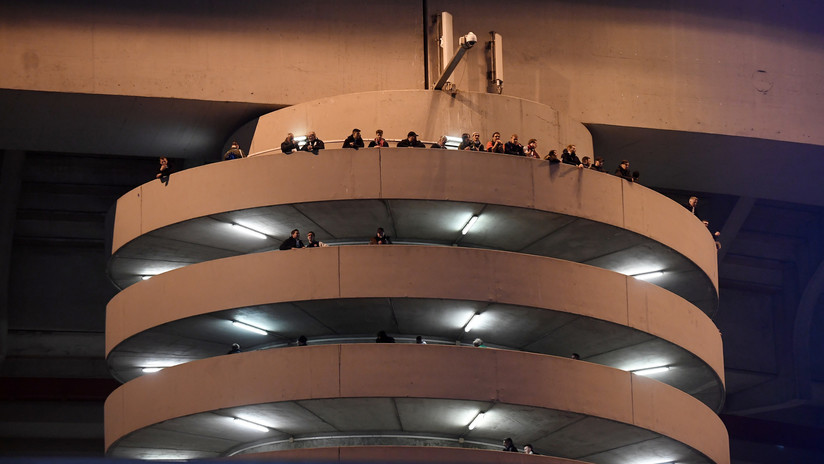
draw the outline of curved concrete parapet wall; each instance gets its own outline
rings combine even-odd
[[[232,215],[251,216],[269,230],[270,240],[256,247],[278,245],[273,236],[285,237],[299,223],[331,232],[324,239],[362,239],[374,231],[375,220],[386,220],[385,226],[399,239],[448,243],[460,239],[462,245],[503,249],[558,257],[632,274],[635,264],[650,261],[676,272],[656,282],[691,301],[711,315],[717,307],[717,259],[714,243],[705,226],[684,208],[656,192],[609,175],[515,156],[439,150],[392,149],[325,150],[318,157],[308,154],[264,156],[210,165],[173,174],[168,185],[150,181],[118,199],[110,271],[113,279],[125,286],[138,280],[140,264],[166,258],[176,267],[190,262],[256,251],[248,245],[222,237],[233,233],[215,232],[215,224],[232,221]],[[472,214],[482,215],[475,229],[461,239],[459,231]],[[200,258],[185,255],[196,247],[205,248],[207,244],[213,248]],[[186,224],[207,217],[210,224],[194,224],[186,231]],[[187,239],[195,241],[190,248],[180,248]],[[269,214],[268,224],[261,217]]]
[[[259,253],[206,262],[175,270],[129,287],[114,297],[107,307],[106,348],[111,368],[119,379],[135,378],[141,363],[161,359],[168,350],[161,340],[165,333],[176,334],[172,345],[181,351],[184,339],[212,340],[217,349],[185,349],[187,355],[197,358],[223,354],[234,340],[248,346],[228,321],[242,319],[293,341],[301,333],[316,338],[350,335],[357,319],[357,334],[369,336],[381,328],[452,340],[475,311],[489,319],[474,329],[472,336],[482,336],[488,343],[508,345],[514,349],[554,353],[562,339],[589,360],[631,370],[682,358],[681,373],[672,372],[666,382],[691,392],[696,384],[706,387],[705,402],[715,409],[723,400],[723,353],[720,333],[705,314],[678,296],[646,282],[606,270],[567,261],[509,252],[451,247],[361,245]],[[616,328],[571,325],[571,316],[611,323]],[[645,352],[640,344],[650,337],[667,343],[655,345],[657,353]],[[627,345],[620,356],[618,347],[592,338],[624,339]],[[386,299],[392,299],[391,317],[386,317]],[[597,346],[599,351],[587,352],[587,346]],[[442,301],[464,302],[453,307]],[[300,301],[301,310],[291,307]],[[225,310],[238,308],[232,315]]]
[[[429,433],[499,444],[500,436],[510,436],[521,444],[529,431],[530,441],[550,455],[606,463],[666,456],[666,461],[729,463],[728,439],[723,423],[710,409],[686,394],[654,380],[591,363],[514,351],[446,346],[359,344],[303,347],[245,353],[191,362],[131,381],[114,391],[105,404],[105,443],[108,455],[123,457],[139,455],[141,446],[162,448],[164,439],[174,439],[179,451],[214,437],[211,450],[200,457],[225,455],[265,437],[237,432],[229,419],[257,410],[256,421],[268,426],[271,439],[301,437],[302,422],[284,414],[265,414],[266,407],[277,408],[296,403],[337,434],[369,430]],[[391,399],[394,403],[399,425],[388,427],[385,414],[370,409]],[[490,416],[471,432],[465,427],[480,410]],[[185,434],[176,433],[177,421],[185,421]],[[315,423],[312,430],[324,428]]]
[[[504,452],[467,448],[396,446],[340,446],[336,447],[292,449],[288,450],[239,455],[235,456],[240,459],[269,460],[279,462],[379,462],[406,463],[415,464],[419,463],[468,464],[580,464],[585,462],[535,454],[529,455],[521,453]]]
[[[415,131],[421,140],[436,141],[443,135],[458,137],[463,133],[479,132],[484,144],[491,139],[492,132],[501,132],[503,142],[508,141],[511,134],[518,133],[523,145],[532,137],[539,141],[540,152],[544,154],[570,144],[576,144],[579,153],[593,155],[592,137],[584,125],[543,104],[510,96],[472,92],[462,92],[454,96],[441,91],[413,90],[398,90],[349,94],[320,99],[291,106],[260,117],[250,149],[250,154],[278,151],[287,134],[302,135],[314,130],[322,140],[342,140],[351,134],[353,128],[360,128],[367,145],[377,129],[383,129],[385,138],[403,140],[410,130]]]

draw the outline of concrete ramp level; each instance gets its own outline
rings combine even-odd
[[[300,135],[314,130],[321,139],[341,139],[357,125],[368,138],[376,128],[395,140],[414,129],[424,141],[468,131],[530,134],[552,148],[575,142],[581,153],[592,154],[592,138],[584,126],[548,106],[512,97],[464,92],[455,96],[429,91],[390,91],[338,96],[302,103],[259,118],[250,157],[176,172],[166,182],[155,181],[139,186],[117,201],[108,274],[121,291],[107,306],[106,349],[109,369],[124,384],[108,398],[105,409],[106,450],[113,457],[155,459],[239,457],[282,460],[513,463],[521,462],[631,464],[684,463],[729,463],[728,436],[716,412],[723,406],[725,387],[721,336],[711,319],[718,306],[717,254],[708,228],[685,208],[647,188],[607,174],[510,155],[449,150],[392,148],[349,150],[332,147],[313,153],[280,154],[279,145],[288,132]],[[278,247],[295,228],[304,240],[309,230],[328,247],[279,251]],[[508,436],[520,447],[530,443],[543,458],[499,451]],[[379,226],[393,239],[393,245],[367,245]],[[396,339],[394,344],[375,344],[379,330]],[[242,352],[226,354],[236,342]],[[295,346],[303,334],[309,346]]]

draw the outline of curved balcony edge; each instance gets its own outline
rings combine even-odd
[[[546,162],[505,155],[422,149],[385,149],[347,150],[325,150],[322,157],[307,154],[258,157],[208,165],[173,174],[168,186],[153,181],[137,188],[118,199],[113,240],[113,260],[144,235],[201,218],[280,205],[302,205],[344,201],[418,201],[455,202],[481,209],[485,205],[551,214],[562,219],[551,224],[527,216],[503,219],[534,222],[524,229],[535,241],[532,247],[560,247],[564,254],[584,252],[579,260],[610,268],[620,267],[625,274],[641,273],[658,266],[650,262],[635,271],[633,262],[647,258],[644,242],[626,238],[629,248],[623,256],[604,246],[609,238],[588,237],[585,246],[575,247],[576,236],[566,237],[559,244],[554,234],[563,230],[569,220],[579,219],[629,232],[674,252],[704,276],[690,285],[704,287],[695,296],[709,315],[714,313],[718,302],[717,259],[714,241],[704,225],[684,208],[652,190],[603,173],[581,171],[566,165],[549,166]],[[508,224],[482,217],[476,231],[461,240],[471,245],[473,235],[478,237],[478,247],[505,248]],[[473,213],[468,208],[459,214],[453,208],[431,225],[441,236],[450,233],[457,239],[464,224]],[[368,233],[376,227],[371,213],[361,219],[360,229]],[[266,233],[286,237],[294,224],[289,224]],[[426,240],[428,231],[408,232],[413,240]],[[223,252],[236,248],[236,244],[214,245]],[[334,215],[334,206],[317,214]],[[138,255],[127,258],[139,260],[154,259]],[[204,234],[204,229],[195,229],[189,235]],[[277,220],[277,224],[291,220],[286,216]],[[529,240],[522,245],[530,252]],[[419,221],[409,220],[411,229]],[[336,224],[324,224],[333,230]]]
[[[647,282],[606,270],[568,261],[509,252],[463,248],[395,245],[389,246],[360,245],[259,253],[199,263],[172,271],[132,286],[117,294],[107,306],[106,331],[106,356],[110,356],[121,343],[141,333],[171,322],[230,309],[277,303],[318,300],[386,298],[439,299],[493,303],[545,309],[596,319],[638,330],[667,341],[691,353],[711,368],[723,389],[724,373],[721,335],[708,316],[682,298]],[[459,332],[474,310],[466,308],[465,315],[439,323],[455,325],[447,329]],[[345,324],[347,320],[344,314],[337,319],[324,320],[325,325]],[[515,326],[508,322],[500,328],[487,327],[491,333]],[[276,332],[278,327],[262,327]],[[382,285],[373,285],[377,278]]]
[[[351,398],[438,398],[448,400],[468,400],[566,411],[597,417],[647,430],[684,444],[719,464],[729,463],[729,450],[726,430],[719,417],[708,408],[685,393],[656,381],[614,369],[574,360],[501,350],[440,346],[374,345],[337,345],[293,348],[244,353],[192,362],[133,380],[115,390],[105,403],[105,447],[110,452],[118,440],[135,431],[179,417],[239,406],[308,400]],[[500,433],[480,430],[479,434]]]
[[[235,455],[234,459],[274,460],[278,462],[300,461],[305,462],[386,462],[415,464],[425,462],[429,463],[458,464],[584,464],[584,461],[548,456],[496,451],[479,449],[426,446],[337,446],[339,447],[309,448]]]

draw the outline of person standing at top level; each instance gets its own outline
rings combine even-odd
[[[315,131],[308,133],[307,137],[306,142],[301,149],[303,151],[311,152],[315,155],[318,155],[318,151],[325,148],[324,142],[316,137]]]
[[[580,166],[578,166],[584,169],[591,169],[592,166],[590,162],[590,158],[589,156],[585,156],[582,158],[582,162]]]
[[[687,209],[691,211],[695,216],[696,213],[696,208],[698,204],[698,198],[695,196],[691,196],[688,201],[688,204]]]
[[[398,142],[397,147],[405,147],[422,148],[426,148],[424,144],[417,140],[418,134],[411,130],[408,134],[406,139]]]
[[[576,153],[576,149],[575,145],[568,145],[564,150],[562,154],[562,163],[576,166],[580,168],[582,167],[581,164],[582,164]]]
[[[593,164],[590,169],[600,172],[605,172],[604,169],[604,159],[601,157],[596,157]]]
[[[284,141],[281,145],[281,149],[282,153],[288,155],[293,153],[293,151],[299,151],[300,149],[298,143],[294,139],[293,133],[288,133]]]
[[[303,242],[300,239],[299,229],[295,229],[291,231],[291,236],[282,243],[279,248],[281,250],[286,250],[298,248],[303,248],[304,246]]]
[[[537,151],[537,140],[533,138],[534,139],[530,139],[524,151],[525,156],[531,158],[539,159],[541,158]]]
[[[550,165],[560,164],[561,162],[559,158],[558,159],[556,150],[550,150],[550,152],[543,159],[548,160]]]
[[[634,178],[629,170],[629,160],[622,160],[618,167],[615,171],[614,175],[618,176],[630,182],[634,182]]]
[[[473,132],[471,137],[463,142],[462,142],[458,150],[479,151],[485,151],[483,145],[480,141],[478,132]]]
[[[377,230],[376,235],[370,239],[370,244],[376,245],[385,244],[392,244],[390,237],[384,233],[384,229],[380,227]]]
[[[238,141],[233,141],[229,150],[224,154],[223,159],[226,160],[236,159],[240,158],[244,158],[245,156],[243,152],[239,147]]]
[[[510,141],[505,144],[504,151],[507,154],[515,155],[520,156],[524,156],[523,146],[519,143],[518,134],[512,134]]]
[[[344,143],[342,148],[354,148],[352,149],[364,148],[364,143],[362,138],[360,129],[355,128],[350,136],[345,139]]]
[[[383,137],[383,130],[379,129],[376,132],[376,137],[369,143],[368,147],[389,147],[388,143]]]
[[[448,140],[446,135],[443,135],[439,138],[438,142],[431,145],[430,148],[437,149],[447,149],[446,144]]]
[[[503,153],[505,152],[503,143],[500,139],[501,137],[499,132],[494,132],[491,141],[487,143],[486,147],[486,151],[490,152],[499,153]]]

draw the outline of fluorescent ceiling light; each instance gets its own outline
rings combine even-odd
[[[233,418],[233,422],[237,425],[246,428],[254,430],[265,433],[265,432],[269,432],[269,428],[265,426],[239,418]]]
[[[464,329],[465,332],[469,332],[477,322],[480,316],[480,314],[479,313],[475,313],[470,319],[465,326]]]
[[[236,321],[231,321],[234,326],[254,333],[262,335],[268,335],[268,332],[265,330],[251,325]]]
[[[473,215],[465,226],[462,231],[462,235],[466,235],[478,220],[478,216]]]
[[[475,428],[484,420],[485,414],[484,412],[480,412],[473,420],[468,426],[468,430],[472,430]]]
[[[240,225],[236,223],[231,223],[232,227],[236,230],[247,234],[248,235],[253,236],[260,239],[268,239],[267,235],[255,230],[245,226]]]
[[[663,275],[665,273],[662,271],[651,271],[653,272],[649,272],[638,274],[632,275],[634,278],[642,280],[649,280],[654,279]]]
[[[149,280],[149,279],[154,276],[150,275],[144,275],[140,277],[142,278],[141,279],[145,281],[145,280]]]
[[[658,366],[660,367],[655,367],[642,369],[631,371],[636,374],[643,375],[648,375],[665,372],[670,370],[672,368],[669,366]]]
[[[163,367],[143,367],[142,370],[143,373],[155,373],[165,368]]]

